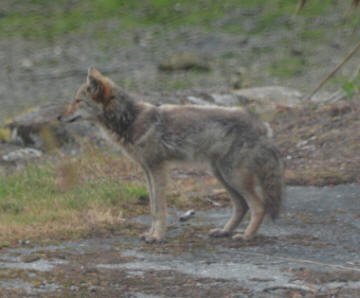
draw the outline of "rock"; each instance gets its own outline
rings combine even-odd
[[[164,71],[168,71],[187,70],[194,69],[204,71],[210,71],[210,66],[208,57],[196,53],[188,52],[180,52],[182,53],[177,53],[171,56],[166,58],[160,62],[158,69]]]
[[[186,97],[186,100],[191,103],[203,105],[212,104],[223,106],[254,105],[258,111],[265,111],[272,110],[278,107],[292,107],[300,105],[303,96],[299,91],[285,87],[275,86],[271,86],[269,87],[247,88],[245,89],[235,90],[231,92],[222,94],[211,93],[211,94],[204,92],[191,96]]]
[[[209,102],[199,97],[191,96],[186,97],[187,101],[193,104],[202,105],[208,105],[209,103]]]
[[[233,93],[237,95],[237,96],[255,104],[260,110],[268,110],[276,108],[276,106],[287,106],[292,107],[300,105],[303,97],[302,93],[296,90],[290,88],[278,86],[270,86],[266,87],[250,88],[245,89],[235,90]]]
[[[234,94],[211,94],[211,98],[212,97],[215,104],[225,106],[235,106],[240,104],[239,97]]]
[[[43,158],[43,153],[39,150],[32,148],[26,147],[28,148],[22,148],[19,146],[12,144],[0,144],[0,173],[6,174],[10,173],[14,170],[24,167],[29,161],[36,161]]]
[[[10,153],[4,155],[1,157],[3,161],[9,162],[13,162],[26,161],[28,160],[40,158],[42,156],[42,152],[38,150],[31,148],[23,148],[15,151],[9,152]]]
[[[186,221],[193,217],[195,214],[195,210],[191,209],[187,211],[182,215],[180,216],[179,220],[182,221]]]
[[[34,64],[31,60],[27,58],[23,58],[20,62],[20,66],[25,69],[28,70],[30,70],[32,68]]]
[[[37,107],[28,112],[14,118],[13,121],[6,126],[12,130],[12,141],[23,146],[34,148],[47,151],[68,144],[75,144],[78,136],[90,136],[97,130],[93,124],[86,121],[71,123],[62,123],[57,120],[57,117],[65,110],[66,106],[65,104],[49,104]]]
[[[202,93],[197,94],[194,96],[190,96],[186,97],[186,99],[189,103],[203,105],[209,105],[230,106],[237,106],[241,104],[243,104],[243,105],[248,103],[246,99],[240,97],[233,93],[219,94],[213,93],[215,94],[211,94],[204,92],[200,92]]]

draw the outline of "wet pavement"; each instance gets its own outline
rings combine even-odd
[[[341,185],[332,187],[288,187],[286,205],[281,219],[274,223],[268,220],[262,226],[257,237],[253,240],[245,242],[234,241],[228,238],[212,239],[207,236],[207,231],[216,226],[222,226],[231,214],[231,208],[220,208],[198,212],[188,221],[180,223],[179,218],[182,212],[170,208],[168,238],[161,244],[147,244],[139,240],[137,236],[123,233],[109,238],[97,238],[68,242],[45,247],[24,247],[0,251],[0,297],[275,297],[290,297],[297,295],[308,297],[327,295],[335,297],[360,297],[360,185]],[[132,224],[145,228],[150,222],[150,216],[142,216],[132,219]],[[244,229],[248,219],[239,228]]]

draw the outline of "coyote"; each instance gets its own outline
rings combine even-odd
[[[254,236],[267,213],[274,219],[278,216],[283,198],[283,168],[279,153],[271,138],[271,128],[245,108],[237,107],[228,108],[215,106],[181,105],[164,105],[156,106],[136,100],[113,82],[91,66],[88,71],[87,80],[77,91],[74,101],[64,113],[58,117],[60,121],[71,122],[82,119],[95,121],[101,125],[115,143],[117,143],[127,156],[141,166],[147,181],[151,207],[152,223],[150,230],[141,236],[148,242],[160,241],[165,237],[167,211],[165,193],[168,165],[174,162],[198,162],[208,164],[214,175],[230,194],[233,207],[233,215],[222,229],[214,229],[209,232],[210,237],[233,236],[234,239],[249,239]],[[251,213],[250,222],[244,233],[234,233],[249,208]]]

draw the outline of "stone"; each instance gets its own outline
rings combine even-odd
[[[296,90],[290,88],[278,86],[270,86],[266,87],[248,88],[233,91],[233,93],[247,101],[254,104],[262,110],[270,110],[275,108],[278,106],[283,106],[294,107],[300,105],[303,97],[302,93]]]
[[[9,153],[2,156],[2,160],[8,162],[13,162],[24,161],[32,159],[40,158],[42,156],[42,152],[38,150],[31,148],[22,148],[15,151],[9,152]]]
[[[209,59],[203,55],[197,53],[187,52],[181,52],[172,55],[168,57],[161,61],[158,68],[163,71],[168,71],[187,70],[194,69],[204,71],[210,71]]]
[[[7,126],[7,127],[11,129],[12,141],[20,145],[37,149],[47,151],[60,147],[66,144],[75,144],[78,137],[91,137],[93,133],[97,132],[98,130],[95,125],[87,121],[81,121],[73,123],[63,123],[58,121],[57,117],[66,109],[67,105],[53,103],[37,107],[28,112],[14,118]]]

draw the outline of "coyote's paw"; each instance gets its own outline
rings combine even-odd
[[[147,243],[158,243],[162,242],[163,237],[159,236],[154,233],[152,233],[147,232],[140,235],[140,239],[144,240]]]
[[[226,237],[231,235],[231,232],[216,228],[217,229],[213,229],[209,231],[209,236],[214,237]]]
[[[162,242],[162,239],[164,238],[155,235],[153,234],[154,235],[150,235],[145,238],[145,242],[148,243],[158,243]]]
[[[251,235],[247,235],[242,233],[238,233],[232,236],[233,241],[234,240],[241,241],[245,241],[250,240],[255,236]]]

